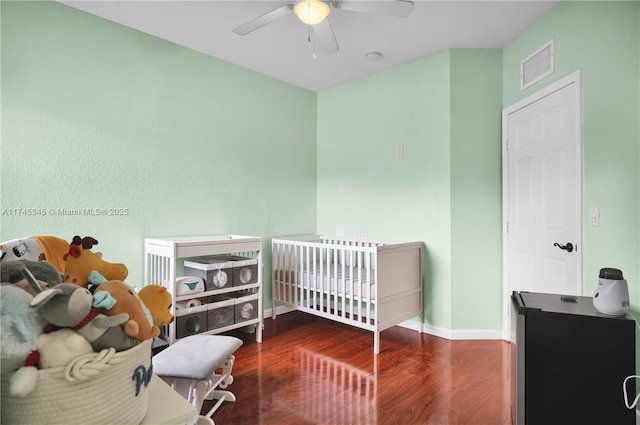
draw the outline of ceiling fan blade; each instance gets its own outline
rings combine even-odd
[[[414,6],[413,1],[402,0],[376,1],[359,1],[339,1],[335,4],[337,8],[344,10],[359,12],[378,14],[399,17],[407,17],[412,13]]]
[[[317,24],[312,26],[315,35],[316,47],[319,53],[328,54],[333,53],[339,50],[339,48],[332,28],[328,18]]]
[[[288,4],[277,8],[267,13],[249,21],[233,29],[232,32],[241,35],[245,35],[262,27],[274,21],[285,17],[292,13],[292,4]]]

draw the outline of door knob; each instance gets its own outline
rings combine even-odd
[[[562,245],[558,243],[554,243],[554,246],[558,247],[563,250],[565,250],[569,252],[571,252],[575,249],[574,248],[573,244],[569,242],[566,245]]]

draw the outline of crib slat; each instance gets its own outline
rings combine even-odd
[[[299,277],[300,285],[303,285],[305,289],[305,297],[304,306],[309,307],[310,300],[312,291],[312,282],[308,266],[309,262],[308,255],[308,247],[304,247],[303,256],[300,262]]]
[[[287,293],[287,301],[293,303],[295,302],[294,297],[294,286],[292,285],[293,277],[293,273],[292,269],[293,269],[295,263],[293,258],[294,254],[294,246],[290,244],[287,248],[287,257],[286,255],[287,261],[286,268],[288,273],[286,283],[285,281],[285,286]]]
[[[316,304],[316,288],[315,273],[316,251],[314,248],[311,252],[311,262],[307,264],[307,269],[308,273],[309,283],[312,289],[312,304],[308,307],[313,308]]]
[[[363,253],[359,251],[357,254],[358,280],[358,294],[359,300],[358,313],[358,317],[363,317],[364,313],[364,306],[365,304],[363,299],[363,295],[362,290],[363,292],[362,281],[362,269],[363,271],[362,259]]]
[[[296,284],[300,286],[301,290],[301,294],[300,305],[308,306],[309,302],[309,283],[308,278],[305,274],[305,265],[307,261],[308,247],[304,246],[299,246],[299,256],[297,267],[297,272],[298,276]]]
[[[282,245],[282,261],[281,268],[282,266],[281,287],[281,291],[280,295],[283,301],[290,302],[289,295],[288,297],[287,281],[289,273],[288,268],[289,245]]]
[[[289,260],[288,267],[288,277],[287,282],[288,294],[290,302],[295,303],[296,294],[295,293],[295,285],[292,284],[294,276],[293,277],[293,272],[295,265],[295,246],[291,245],[289,248],[289,252],[288,259]]]
[[[366,273],[366,287],[367,309],[367,315],[366,317],[367,323],[371,323],[371,309],[372,311],[371,294],[371,254],[367,252],[366,264],[367,262]]]
[[[289,272],[288,268],[289,260],[289,245],[283,245],[282,250],[283,250],[282,255],[282,265],[281,288],[281,295],[282,299],[286,302],[290,302],[287,285],[288,287]]]
[[[324,261],[325,253],[323,249],[319,247],[318,252],[317,264],[316,277],[316,285],[318,300],[318,304],[315,306],[316,310],[323,311],[324,307],[325,300],[324,291]]]
[[[294,277],[292,284],[295,290],[296,296],[295,305],[304,305],[305,299],[305,289],[304,278],[302,274],[301,275],[302,268],[303,250],[303,246],[295,246],[295,256],[294,263],[292,268]]]
[[[279,299],[278,294],[278,284],[279,286],[278,278],[278,274],[280,269],[278,264],[280,256],[277,242],[272,242],[272,318],[275,318],[276,314],[276,301]]]
[[[342,294],[342,312],[343,316],[347,316],[347,309],[346,304],[347,296],[346,291],[347,293],[347,277],[345,261],[345,249],[340,250],[341,276]]]
[[[330,314],[331,302],[331,278],[330,274],[331,270],[330,248],[325,248],[324,258],[325,262],[324,288],[325,293],[328,294],[328,299],[327,297],[326,304],[327,314]]]
[[[277,290],[277,295],[279,300],[285,301],[283,286],[283,282],[286,274],[286,270],[284,265],[285,259],[285,254],[286,256],[284,245],[279,245],[278,250],[278,272],[277,283],[278,281]]]
[[[343,315],[339,308],[339,299],[341,279],[338,273],[338,265],[337,250],[335,247],[332,251],[332,259],[331,261],[333,265],[333,275],[335,278],[335,292],[334,299],[334,313],[339,316]]]
[[[295,281],[295,273],[297,269],[298,259],[298,247],[299,246],[295,245],[291,247],[292,249],[292,254],[290,267],[291,271],[291,276],[290,285],[292,292],[293,298],[292,302],[298,306],[299,295],[299,291],[297,283],[299,283]]]
[[[295,299],[295,305],[303,305],[305,298],[305,291],[304,278],[301,272],[302,272],[303,247],[298,245],[294,246],[295,254],[293,262],[292,267],[294,278],[292,282],[292,286],[294,289],[296,294]]]
[[[349,249],[349,257],[348,261],[349,265],[350,292],[351,294],[349,306],[349,313],[351,318],[354,318],[354,309],[355,299],[356,295],[354,289],[354,277],[353,254],[353,250]]]

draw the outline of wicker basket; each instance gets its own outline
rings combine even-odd
[[[151,338],[128,350],[117,353],[112,349],[77,357],[69,366],[38,370],[38,382],[33,392],[26,397],[17,397],[9,394],[9,383],[12,374],[2,375],[1,380],[1,424],[24,425],[43,424],[124,424],[128,425],[139,424],[146,414],[148,403],[148,386],[152,376],[151,355]]]

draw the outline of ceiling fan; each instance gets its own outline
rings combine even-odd
[[[231,30],[236,34],[245,35],[275,21],[288,16],[293,13],[303,22],[309,25],[315,36],[316,48],[320,53],[328,54],[338,51],[338,45],[328,17],[333,10],[343,10],[377,14],[398,17],[407,17],[412,13],[414,5],[413,1],[405,0],[383,0],[369,1],[355,0],[347,1],[309,0],[297,0],[291,3],[278,7]]]

